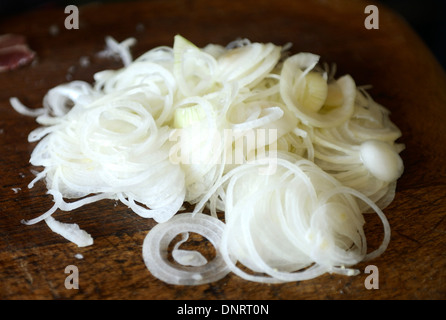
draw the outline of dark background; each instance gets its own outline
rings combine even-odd
[[[402,16],[412,27],[417,32],[434,54],[445,70],[446,68],[446,0],[381,0],[380,2],[391,8]],[[80,5],[92,2],[91,0],[0,0],[0,19],[6,16],[17,14],[24,11],[48,7],[63,7],[70,4]],[[100,3],[118,1],[120,0],[103,0],[101,1],[93,1]]]

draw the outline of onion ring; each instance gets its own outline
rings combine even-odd
[[[183,213],[176,215],[166,222],[158,224],[150,230],[143,243],[143,258],[146,265],[153,276],[169,284],[182,285],[198,285],[218,281],[227,275],[230,271],[228,267],[218,251],[214,259],[201,266],[192,266],[176,265],[168,260],[168,253],[167,249],[172,240],[178,235],[187,232],[194,232],[199,234],[208,239],[216,249],[220,246],[221,239],[225,226],[223,222],[211,216],[199,213]]]

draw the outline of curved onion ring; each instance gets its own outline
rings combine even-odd
[[[222,234],[225,227],[224,223],[217,219],[211,216],[199,213],[182,213],[175,216],[165,223],[158,224],[149,232],[144,241],[143,246],[143,258],[146,265],[150,272],[157,278],[169,284],[184,285],[198,285],[218,281],[227,275],[230,271],[218,250],[215,258],[211,261],[201,266],[192,266],[176,265],[168,261],[168,254],[167,249],[172,240],[178,235],[187,232],[195,232],[207,238],[213,245],[217,249],[220,245]]]
[[[282,98],[289,109],[305,124],[317,127],[333,127],[341,124],[348,120],[353,115],[356,92],[356,86],[352,76],[345,75],[336,80],[343,94],[344,102],[339,106],[325,113],[310,111],[307,110],[298,102],[293,89],[298,82],[309,72],[316,66],[319,60],[319,56],[309,53],[299,53],[289,58],[285,61],[281,72],[280,89]]]

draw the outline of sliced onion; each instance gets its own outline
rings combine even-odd
[[[111,36],[107,36],[105,39],[106,44],[106,48],[102,51],[97,54],[98,56],[103,57],[109,57],[118,58],[122,60],[124,66],[128,66],[132,61],[132,56],[129,48],[136,43],[136,38],[129,38],[119,43]]]
[[[284,63],[281,73],[281,77],[280,88],[282,97],[289,110],[295,113],[298,118],[305,124],[316,127],[334,127],[343,123],[349,119],[353,112],[356,92],[356,88],[355,83],[351,76],[345,75],[335,81],[342,91],[343,97],[343,104],[334,108],[329,108],[329,110],[324,112],[322,108],[320,111],[315,112],[311,110],[307,110],[298,100],[296,86],[303,82],[306,75],[315,67],[319,60],[319,56],[308,53],[300,53],[288,58]]]
[[[388,110],[374,102],[364,89],[358,90],[355,103],[355,109],[353,115],[344,124],[330,128],[317,128],[312,131],[315,157],[314,162],[323,169],[328,172],[345,185],[359,191],[368,197],[382,208],[386,207],[393,199],[395,193],[396,181],[400,176],[403,170],[403,164],[399,154],[403,150],[403,146],[395,142],[402,134],[390,120]]]
[[[54,87],[44,96],[42,108],[35,109],[24,106],[15,96],[9,100],[17,112],[35,117],[40,126],[28,135],[29,142],[37,142],[30,159],[31,165],[44,167],[29,184],[30,189],[39,181],[44,182],[55,204],[40,216],[22,222],[27,225],[45,221],[52,230],[81,246],[90,245],[93,238],[75,224],[62,224],[52,217],[57,210],[70,211],[103,199],[120,201],[141,217],[154,219],[158,223],[148,234],[143,245],[143,260],[154,276],[170,284],[195,285],[217,281],[231,271],[250,281],[273,283],[311,279],[327,272],[351,276],[359,273],[353,267],[356,263],[377,257],[386,249],[390,239],[390,227],[382,209],[393,200],[397,181],[404,168],[399,154],[405,146],[396,142],[402,133],[390,120],[388,110],[374,101],[364,88],[358,88],[350,75],[334,78],[335,69],[321,68],[318,55],[305,53],[288,56],[289,45],[281,46],[251,42],[247,39],[239,39],[226,46],[210,44],[202,49],[177,34],[172,47],[162,46],[148,51],[134,61],[129,49],[136,41],[132,37],[120,43],[110,37],[106,38],[107,48],[99,55],[119,57],[125,65],[121,69],[96,72],[93,85],[82,81],[75,81]],[[381,246],[369,253],[363,228],[365,211],[375,211],[383,223],[384,235]],[[180,248],[191,231],[200,234],[214,244],[217,254],[209,263],[201,253]],[[185,202],[196,206],[192,213],[178,214]],[[184,236],[174,247],[170,258],[167,249],[178,234]],[[218,219],[218,211],[225,211],[225,224]],[[175,160],[175,152],[181,153],[180,161]]]
[[[178,35],[175,38],[173,49],[174,51],[174,64],[173,71],[181,93],[186,97],[203,95],[210,92],[212,87],[214,87],[217,63],[214,57],[197,47],[189,41]]]
[[[172,256],[174,260],[178,263],[182,265],[189,266],[202,266],[206,264],[207,260],[200,252],[191,250],[183,250],[179,248],[180,246],[188,240],[189,234],[184,232],[182,235],[183,236],[182,240],[177,242],[172,252]]]
[[[224,232],[220,249],[223,257],[232,271],[247,280],[270,283],[307,280],[327,272],[349,274],[357,274],[356,270],[348,268],[359,262],[381,254],[388,244],[390,237],[390,228],[384,214],[370,199],[353,189],[345,187],[310,161],[304,160],[292,160],[293,156],[286,161],[285,157],[276,159],[278,168],[274,175],[260,176],[257,171],[262,164],[249,164],[240,166],[229,173],[220,182],[224,187],[226,228]],[[363,229],[364,219],[356,198],[365,202],[376,211],[384,226],[384,237],[381,245],[375,251],[368,253]],[[236,261],[244,265],[244,270],[237,265]],[[258,274],[246,272],[246,267]]]
[[[19,113],[28,116],[36,117],[43,114],[46,111],[40,108],[38,109],[33,109],[26,106],[22,103],[20,101],[17,97],[11,97],[10,99],[10,103],[13,108]]]
[[[241,87],[252,87],[261,81],[276,66],[280,59],[281,47],[269,43],[265,44],[248,42],[240,46],[230,46],[231,49],[218,56],[218,70],[217,79],[222,82],[230,82],[234,81],[238,82]]]
[[[176,215],[167,222],[158,224],[150,230],[144,241],[142,251],[145,264],[153,276],[169,284],[184,285],[198,285],[212,282],[220,280],[229,273],[229,269],[218,251],[214,259],[206,264],[197,266],[187,266],[174,264],[168,260],[168,246],[176,236],[183,233],[192,232],[197,233],[208,239],[216,249],[220,246],[221,237],[225,227],[224,223],[216,218],[203,214],[182,213]]]
[[[45,177],[48,189],[59,190],[65,198],[82,197],[92,194],[103,193],[110,198],[119,198],[141,216],[154,218],[158,221],[166,221],[178,211],[182,204],[185,196],[184,175],[180,168],[168,160],[170,146],[167,127],[158,127],[150,109],[151,105],[145,101],[143,91],[136,90],[122,93],[116,93],[102,97],[87,106],[76,105],[64,116],[65,120],[58,125],[49,127],[49,135],[40,141],[31,156],[31,164],[46,167]],[[44,130],[37,137],[48,133]]]
[[[56,220],[51,216],[47,218],[46,217],[45,221],[52,231],[59,234],[68,240],[76,244],[81,247],[89,246],[93,244],[93,239],[90,234],[83,230],[79,228],[78,224],[70,223],[63,223]]]

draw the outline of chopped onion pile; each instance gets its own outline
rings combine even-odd
[[[390,239],[390,226],[382,210],[393,201],[397,180],[403,172],[403,163],[399,154],[405,147],[396,141],[402,134],[389,118],[389,111],[378,103],[347,74],[335,79],[335,69],[321,65],[319,56],[311,53],[290,54],[289,47],[240,39],[223,46],[212,43],[201,49],[178,34],[172,47],[156,47],[134,60],[129,50],[134,38],[120,43],[107,37],[109,49],[122,58],[125,67],[117,70],[105,70],[95,74],[93,85],[79,80],[60,85],[47,92],[41,109],[29,109],[16,98],[11,98],[11,104],[18,112],[35,117],[41,126],[29,134],[29,142],[38,142],[30,158],[30,164],[44,168],[30,184],[30,189],[38,180],[44,180],[49,193],[54,199],[54,205],[46,213],[23,223],[30,224],[45,220],[52,230],[81,246],[93,244],[91,236],[76,225],[61,224],[52,217],[57,210],[71,211],[84,205],[104,199],[119,200],[140,216],[153,219],[158,223],[148,234],[143,245],[143,257],[148,268],[155,277],[172,284],[195,285],[219,280],[232,271],[246,280],[273,283],[311,279],[327,272],[351,275],[359,273],[352,266],[362,261],[374,258],[385,251]],[[383,241],[374,251],[368,248],[364,228],[366,212],[375,212],[383,223]],[[210,263],[199,252],[180,249],[189,232],[199,233],[210,241],[217,253]],[[170,258],[167,249],[178,234],[184,238],[174,246]],[[183,203],[195,205],[193,212],[182,212]]]

